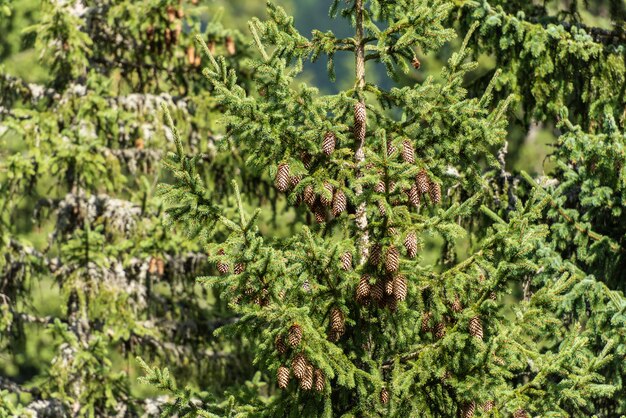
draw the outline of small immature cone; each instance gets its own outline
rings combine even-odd
[[[493,400],[487,400],[482,406],[483,411],[485,412],[489,412],[494,409],[495,404]]]
[[[439,204],[441,201],[441,187],[438,183],[430,181],[429,186],[429,195],[432,203],[435,204]]]
[[[303,197],[306,204],[310,207],[314,205],[316,198],[313,187],[311,185],[307,185],[309,186],[306,186],[303,193]]]
[[[284,389],[288,386],[290,376],[290,372],[288,368],[282,365],[278,368],[277,373],[277,381],[279,388]]]
[[[289,329],[288,334],[288,338],[289,344],[293,347],[295,347],[300,344],[302,339],[303,333],[301,326],[297,324],[293,324]]]
[[[380,393],[380,402],[384,405],[386,405],[389,401],[390,394],[389,393],[387,389],[388,388],[382,388],[381,392]]]
[[[430,189],[430,180],[428,175],[425,169],[422,169],[416,176],[416,183],[419,193],[422,194],[428,193]]]
[[[409,232],[405,238],[404,243],[405,248],[410,259],[411,258],[415,258],[417,254],[418,247],[417,240],[417,235],[413,232]]]
[[[370,295],[371,286],[369,282],[369,275],[363,275],[360,279],[359,283],[356,290],[356,298],[357,302],[364,303]]]
[[[354,108],[354,136],[358,143],[364,141],[366,134],[366,109],[365,104],[361,102],[356,102]]]
[[[341,268],[342,270],[347,271],[351,270],[352,266],[352,253],[348,251],[345,251],[341,256]]]
[[[285,163],[281,163],[278,167],[276,176],[275,181],[275,187],[281,192],[286,192],[289,187],[289,165]]]
[[[421,63],[417,57],[418,56],[414,56],[411,62],[412,66],[417,70],[421,67]]]
[[[331,206],[333,197],[333,190],[334,190],[332,185],[326,182],[325,182],[323,186],[330,196],[330,200],[326,194],[321,194],[320,197],[320,201],[326,206]]]
[[[452,311],[456,313],[457,313],[461,312],[462,308],[462,304],[459,298],[458,294],[455,294],[455,299],[452,304],[451,307]]]
[[[315,389],[317,392],[321,392],[324,390],[325,384],[325,376],[322,370],[320,369],[315,369],[314,372],[314,381]]]
[[[294,376],[298,379],[302,379],[305,375],[307,365],[307,361],[303,354],[299,353],[292,359],[292,371]]]
[[[314,370],[313,366],[311,365],[306,365],[304,375],[301,380],[300,382],[300,386],[302,390],[311,390],[313,386]]]
[[[474,401],[470,401],[472,402],[467,402],[462,405],[461,412],[461,417],[464,418],[471,418],[474,416],[476,405]]]
[[[225,39],[225,44],[226,50],[229,55],[234,55],[236,52],[236,48],[234,40],[231,36],[227,36]]]
[[[396,272],[399,267],[399,252],[396,247],[392,245],[387,250],[385,261],[385,267],[388,272]]]
[[[346,209],[347,205],[347,200],[344,192],[340,190],[337,190],[334,195],[332,203],[332,208],[333,216],[337,217]]]
[[[335,149],[336,143],[336,137],[334,133],[330,131],[328,131],[324,136],[322,147],[323,152],[328,156],[332,154]]]
[[[397,301],[405,301],[407,294],[407,283],[406,278],[403,274],[399,274],[394,277],[393,284],[393,293]]]
[[[413,146],[409,140],[407,139],[406,138],[403,142],[402,156],[404,161],[411,164],[415,163],[415,158]]]
[[[416,207],[416,208],[420,206],[420,195],[417,184],[413,184],[409,190],[407,192],[407,196],[409,201],[412,206]]]
[[[526,412],[523,408],[519,408],[521,409],[516,410],[513,415],[513,418],[527,418],[528,416]]]
[[[285,354],[287,350],[287,347],[282,336],[278,335],[277,335],[275,339],[275,347],[277,351],[281,354]]]
[[[472,336],[480,340],[484,339],[483,338],[483,329],[481,321],[479,316],[474,316],[476,317],[471,318],[469,322],[469,331]]]

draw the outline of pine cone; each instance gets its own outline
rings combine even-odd
[[[302,152],[300,155],[301,160],[303,164],[306,169],[310,169],[312,164],[312,156],[307,152]]]
[[[325,206],[330,206],[332,201],[333,193],[333,186],[326,182],[325,182],[323,186],[326,191],[328,191],[328,194],[321,193],[320,197],[320,202]]]
[[[393,283],[393,293],[397,301],[405,301],[407,294],[407,283],[406,278],[403,274],[399,274],[395,276]]]
[[[394,312],[397,310],[398,302],[394,295],[390,295],[386,297],[386,301],[388,309],[392,312]]]
[[[295,175],[289,177],[289,184],[292,188],[297,186],[303,178],[302,175]]]
[[[330,329],[328,333],[328,340],[332,342],[337,342],[343,336],[344,332],[345,331],[339,331],[331,329]]]
[[[301,381],[300,382],[300,386],[302,390],[311,390],[313,385],[313,375],[314,369],[312,365],[306,365],[305,369],[304,374]]]
[[[403,142],[402,156],[404,161],[408,163],[413,164],[415,163],[415,158],[414,151],[413,147],[411,143],[407,138]]]
[[[383,217],[386,215],[386,208],[383,199],[380,199],[378,202],[378,208],[380,216]]]
[[[375,243],[371,245],[369,260],[370,264],[374,265],[375,266],[379,264],[380,262],[382,250],[380,244]]]
[[[347,271],[351,270],[352,266],[352,253],[348,251],[345,251],[341,256],[341,269],[345,271]]]
[[[335,149],[336,143],[336,138],[334,133],[330,131],[328,131],[324,136],[322,147],[323,152],[328,156],[332,154]]]
[[[487,400],[482,406],[482,408],[484,412],[488,412],[492,411],[495,406],[495,404],[493,400]]]
[[[303,354],[299,353],[292,359],[292,368],[293,374],[297,379],[301,379],[305,376],[307,364],[308,363],[306,359]]]
[[[309,207],[313,207],[315,203],[316,198],[313,187],[311,185],[307,185],[309,186],[306,186],[303,193],[303,197],[305,202]]]
[[[357,302],[361,303],[365,303],[365,302],[370,295],[371,287],[369,280],[369,275],[363,275],[360,279],[359,283],[356,290],[356,298]]]
[[[451,307],[452,311],[456,313],[458,313],[462,311],[462,304],[459,298],[458,294],[455,294],[455,299],[452,304]]]
[[[409,258],[414,258],[416,257],[418,248],[417,237],[415,233],[411,231],[412,232],[409,232],[405,238],[404,243],[405,249],[406,247],[407,254]]]
[[[239,263],[235,263],[234,269],[234,273],[236,274],[240,274],[244,272],[245,270],[245,264],[240,262]]]
[[[324,207],[320,201],[316,201],[312,210],[314,214],[316,222],[319,223],[324,223],[326,220],[326,211]]]
[[[461,417],[464,418],[472,418],[474,415],[476,406],[474,401],[470,401],[472,402],[467,402],[462,405],[461,412]]]
[[[396,149],[392,142],[393,141],[388,141],[387,144],[387,155],[388,157],[395,153]]]
[[[383,180],[380,180],[376,185],[373,190],[377,193],[381,193],[381,194],[385,192],[385,184]]]
[[[225,39],[225,44],[226,50],[229,55],[234,55],[236,52],[236,48],[234,40],[231,36],[227,36]]]
[[[435,337],[438,339],[440,339],[444,337],[446,332],[445,324],[442,322],[440,322],[436,324],[435,329]]]
[[[430,322],[432,315],[430,312],[425,312],[422,318],[421,329],[422,332],[428,332],[430,329]]]
[[[395,246],[391,245],[388,249],[386,254],[385,265],[387,272],[396,272],[399,267],[399,251]]]
[[[290,171],[288,163],[281,163],[278,167],[276,176],[275,181],[275,187],[281,192],[286,192],[289,187],[289,173]]]
[[[522,408],[516,410],[513,415],[513,418],[527,418],[528,416],[526,411]]]
[[[354,116],[355,134],[362,128],[364,129],[366,124],[366,105],[362,102],[356,102],[354,106]],[[357,135],[354,135],[359,139],[361,138]]]
[[[413,184],[409,190],[407,192],[408,199],[411,205],[415,207],[419,207],[421,202],[420,201],[420,195],[417,184]]]
[[[325,385],[325,376],[322,370],[320,369],[315,369],[314,374],[314,378],[315,390],[319,392],[323,392]]]
[[[332,307],[330,314],[330,325],[332,330],[339,332],[343,332],[345,329],[345,318],[343,313],[338,307]]]
[[[218,261],[216,264],[217,270],[218,270],[220,274],[227,274],[229,271],[229,264],[225,262],[221,261]]]
[[[385,280],[384,287],[386,296],[387,295],[392,295],[394,292],[394,285],[393,278],[391,277],[387,277]]]
[[[395,236],[399,233],[398,232],[397,228],[393,227],[389,227],[387,231],[389,236]]]
[[[387,389],[383,387],[380,393],[380,402],[384,405],[386,405],[389,401],[390,395]]]
[[[277,335],[275,339],[275,347],[277,351],[281,354],[285,354],[287,350],[287,347],[282,336],[278,335]]]
[[[289,381],[290,377],[290,372],[288,368],[282,365],[278,368],[277,373],[277,381],[279,388],[284,389],[288,386]]]
[[[383,300],[384,294],[384,283],[380,280],[378,280],[371,288],[370,292],[371,296],[374,301],[380,302]]]
[[[421,63],[417,57],[418,56],[414,56],[411,62],[411,63],[414,68],[414,69],[419,70],[420,66],[421,68]]]
[[[469,322],[469,331],[472,336],[480,340],[484,339],[483,338],[483,329],[481,321],[479,316],[474,316],[476,317],[471,318]]]
[[[428,175],[425,169],[422,169],[416,176],[416,183],[418,190],[420,194],[428,193],[430,189],[429,184],[430,184],[430,180]]]
[[[346,209],[347,204],[346,197],[344,192],[340,190],[337,190],[334,195],[332,204],[332,208],[333,216],[337,217],[338,216]]]
[[[435,204],[439,204],[441,201],[441,187],[438,183],[434,182],[430,182],[429,185],[429,195],[432,203]]]
[[[293,347],[295,347],[300,344],[302,339],[303,333],[301,326],[297,324],[293,324],[289,329],[288,334],[288,338],[289,344]]]

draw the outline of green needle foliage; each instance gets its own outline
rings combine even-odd
[[[342,39],[329,32],[314,31],[310,39],[301,35],[283,9],[268,2],[268,21],[252,20],[249,25],[260,59],[254,59],[252,81],[260,94],[252,96],[238,84],[239,72],[197,38],[209,61],[204,73],[223,112],[227,137],[250,154],[245,164],[268,170],[276,188],[304,221],[288,238],[260,232],[259,209],[252,213],[244,206],[238,178],[233,179],[232,199],[226,202],[197,176],[198,157],[188,156],[170,117],[177,149],[166,161],[178,182],[160,187],[169,219],[197,236],[219,274],[200,278],[201,282],[218,290],[238,319],[217,332],[229,338],[243,338],[250,343],[252,360],[268,388],[220,394],[220,402],[178,391],[166,372],[146,367],[147,381],[170,392],[177,399],[170,410],[193,416],[463,416],[590,416],[597,412],[610,416],[620,409],[610,405],[622,383],[606,370],[621,358],[619,344],[623,321],[624,298],[565,258],[544,218],[554,200],[546,191],[534,186],[523,198],[512,199],[506,211],[489,209],[505,198],[498,180],[504,168],[494,152],[505,144],[508,99],[493,103],[491,94],[500,81],[497,73],[481,96],[470,97],[462,82],[476,66],[467,47],[480,20],[476,20],[438,78],[430,77],[418,84],[386,90],[368,81],[368,62],[383,62],[391,78],[420,66],[414,52],[436,50],[455,35],[446,25],[452,5],[445,1],[400,0],[333,2],[330,13],[353,25],[355,36]],[[327,55],[331,77],[334,54],[353,53],[355,68],[354,87],[327,97],[297,80],[305,61]],[[585,289],[593,289],[595,301],[585,316],[573,307]],[[603,337],[587,321],[606,325],[606,310],[613,312],[614,335]]]

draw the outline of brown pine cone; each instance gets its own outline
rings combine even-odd
[[[302,175],[295,175],[289,177],[289,184],[292,188],[297,186],[303,178]]]
[[[413,184],[409,190],[407,192],[407,196],[409,201],[411,205],[415,207],[419,207],[421,202],[420,195],[417,184]]]
[[[313,385],[313,375],[314,369],[312,365],[308,364],[307,364],[305,368],[305,371],[303,376],[300,382],[300,386],[302,390],[311,390]]]
[[[423,169],[416,175],[416,179],[415,179],[418,190],[420,194],[424,194],[429,192],[430,188],[429,186],[430,184],[430,179],[425,169]]]
[[[380,302],[383,300],[384,294],[384,283],[380,280],[378,280],[371,288],[370,292],[371,296],[374,301]]]
[[[474,415],[476,406],[474,401],[470,401],[472,402],[467,402],[462,405],[461,412],[461,417],[464,418],[472,418]]]
[[[289,329],[288,334],[288,338],[289,344],[293,347],[295,347],[300,344],[302,340],[303,332],[301,326],[297,324],[293,324]]]
[[[345,193],[340,190],[336,190],[333,199],[332,204],[332,208],[333,216],[337,217],[345,210],[347,206],[347,202]]]
[[[385,267],[388,272],[396,272],[399,267],[399,251],[395,246],[391,245],[387,250],[385,261]]]
[[[322,370],[320,369],[315,369],[314,374],[314,378],[315,390],[319,392],[323,392],[325,385],[325,376]]]
[[[444,337],[446,332],[445,324],[442,322],[438,322],[435,327],[435,337],[438,339],[440,339]]]
[[[332,330],[339,332],[343,332],[345,329],[345,318],[343,313],[338,307],[332,307],[330,314],[330,325]]]
[[[419,70],[420,66],[421,68],[421,63],[417,56],[414,56],[411,62],[411,63],[414,68],[414,69]]]
[[[240,262],[236,263],[235,264],[234,269],[234,273],[236,274],[240,274],[244,272],[245,270],[245,264]]]
[[[361,303],[365,303],[365,301],[370,297],[371,286],[369,282],[369,275],[363,275],[360,279],[359,283],[356,290],[356,298],[357,302]]]
[[[359,143],[365,141],[366,131],[366,107],[364,103],[360,102],[356,102],[354,108],[354,134],[355,138]]]
[[[277,335],[275,339],[275,347],[277,351],[281,354],[285,354],[287,350],[287,347],[282,336],[278,335]]]
[[[407,283],[406,278],[403,274],[399,274],[394,277],[393,286],[393,293],[397,301],[405,301],[407,294]]]
[[[526,411],[522,408],[516,410],[513,415],[513,418],[527,418],[528,416]]]
[[[308,363],[306,359],[303,354],[299,353],[294,356],[292,363],[292,370],[293,374],[297,379],[301,379],[305,376],[307,364]]]
[[[306,186],[303,193],[303,197],[305,202],[309,207],[313,207],[315,203],[316,199],[316,198],[313,187],[311,185],[307,185],[309,186]]]
[[[386,389],[388,388],[382,388],[381,392],[380,393],[380,402],[384,405],[386,405],[389,401],[390,395],[388,390]]]
[[[324,188],[328,193],[322,193],[320,196],[320,202],[325,206],[330,206],[332,202],[333,192],[333,186],[326,182],[325,182],[323,186]]]
[[[290,377],[290,372],[288,368],[282,365],[278,368],[277,373],[277,381],[279,388],[284,389],[288,386],[289,381]]]
[[[341,255],[341,269],[345,271],[348,271],[352,269],[352,261],[353,257],[351,252],[347,251]]]
[[[428,312],[425,312],[422,317],[421,330],[423,332],[428,332],[430,329],[430,322],[432,317],[432,313]]]
[[[328,156],[330,156],[335,149],[336,143],[336,138],[334,133],[330,131],[328,131],[324,136],[322,147],[323,152]]]
[[[488,412],[492,411],[495,406],[495,404],[493,400],[487,400],[482,406],[482,408],[484,412]]]
[[[483,329],[481,321],[479,316],[474,316],[476,317],[471,318],[469,322],[469,331],[472,336],[480,340],[484,339],[483,338]]]
[[[462,304],[459,298],[458,294],[455,294],[455,299],[452,304],[451,307],[452,311],[456,313],[458,313],[462,311]]]
[[[370,264],[374,265],[375,266],[379,264],[380,262],[382,250],[380,244],[375,243],[371,245],[369,259]]]
[[[429,195],[432,203],[436,205],[440,203],[442,195],[441,194],[441,187],[438,183],[434,182],[430,182],[429,185]]]
[[[415,258],[417,254],[418,246],[417,236],[414,232],[410,231],[406,236],[404,241],[404,245],[407,252],[408,257],[411,258]]]
[[[281,163],[278,167],[276,176],[275,181],[275,187],[281,192],[286,192],[289,187],[289,173],[290,171],[288,163]]]
[[[413,164],[415,163],[415,158],[414,151],[413,147],[411,143],[407,138],[403,142],[402,156],[404,161],[408,163]]]

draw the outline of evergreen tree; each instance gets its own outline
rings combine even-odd
[[[497,202],[507,197],[497,179],[506,171],[494,153],[505,144],[508,99],[493,104],[492,93],[499,80],[497,73],[480,97],[469,97],[462,81],[477,65],[468,59],[467,45],[478,22],[471,26],[459,51],[453,54],[437,80],[430,76],[423,83],[387,90],[367,81],[367,61],[384,63],[390,78],[421,67],[415,51],[437,50],[455,34],[446,27],[453,5],[445,1],[402,0],[392,1],[332,1],[331,15],[341,15],[354,25],[354,37],[338,38],[331,32],[314,31],[310,40],[299,33],[284,10],[268,2],[269,21],[253,20],[249,26],[261,59],[254,60],[253,80],[260,94],[249,94],[237,84],[238,72],[197,38],[209,60],[204,72],[224,113],[227,137],[250,153],[247,165],[267,168],[277,189],[305,222],[288,238],[262,232],[258,220],[260,209],[250,213],[242,202],[238,178],[233,179],[233,200],[220,203],[220,195],[198,177],[200,157],[187,155],[171,118],[169,123],[178,148],[166,161],[178,182],[162,186],[169,219],[191,230],[206,249],[218,275],[200,278],[205,285],[217,288],[240,319],[218,331],[221,335],[242,336],[252,344],[254,363],[271,388],[258,390],[259,375],[245,391],[226,393],[219,399],[178,389],[168,372],[146,366],[146,381],[172,393],[178,400],[167,409],[191,416],[475,416],[589,416],[597,412],[611,417],[615,407],[601,408],[614,400],[622,382],[604,377],[611,361],[620,359],[619,338],[602,338],[572,304],[584,289],[595,289],[598,325],[604,311],[616,312],[612,324],[623,330],[623,298],[561,256],[541,218],[554,199],[538,186],[500,211]],[[336,53],[352,53],[355,59],[354,88],[327,97],[296,80],[305,60],[327,55],[329,72],[334,78],[333,58]]]

